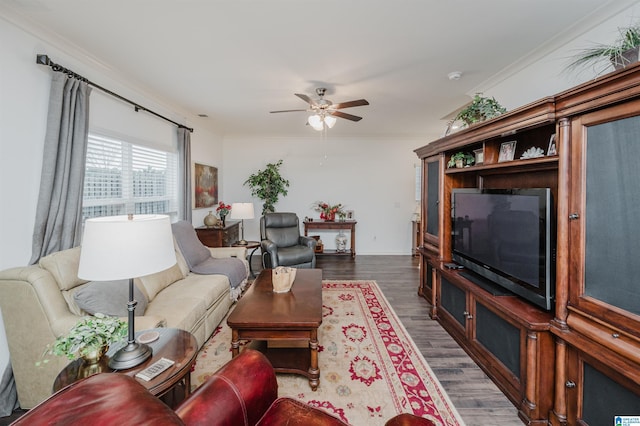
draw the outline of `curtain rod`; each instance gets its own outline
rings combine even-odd
[[[141,110],[149,113],[173,124],[180,128],[184,128],[190,132],[194,132],[194,129],[181,124],[142,106],[128,99],[105,88],[90,81],[86,78],[60,65],[55,63],[45,54],[37,54],[36,63],[42,65],[50,66],[54,71],[66,74],[70,77],[80,80],[110,95],[134,106],[135,111],[137,112]]]

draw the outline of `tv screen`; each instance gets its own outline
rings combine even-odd
[[[553,238],[554,223],[550,188],[533,188],[531,189],[453,189],[452,194],[452,256],[454,260],[484,278],[548,310],[552,308],[554,267],[553,256],[554,249]]]

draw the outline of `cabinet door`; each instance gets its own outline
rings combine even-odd
[[[440,274],[439,280],[438,307],[438,317],[444,321],[451,325],[451,327],[446,327],[450,334],[455,337],[467,339],[467,322],[470,316],[467,306],[467,292]]]
[[[626,424],[622,422],[613,422],[617,416],[631,416],[638,417],[640,404],[640,386],[606,364],[596,360],[587,353],[570,347],[568,351],[568,367],[566,384],[567,418],[569,424],[605,425]]]
[[[424,191],[423,211],[424,217],[424,242],[439,247],[440,221],[439,209],[440,199],[440,156],[426,158],[423,163]]]
[[[640,264],[637,257],[640,252],[640,227],[637,222],[640,209],[640,186],[638,182],[638,160],[640,156],[640,144],[637,139],[640,132],[640,117],[632,114],[640,110],[640,101],[634,101],[604,110],[584,115],[573,120],[571,127],[571,156],[572,174],[571,178],[569,231],[570,235],[570,282],[569,295],[570,303],[580,311],[604,320],[625,332],[640,338],[640,294],[638,283]]]

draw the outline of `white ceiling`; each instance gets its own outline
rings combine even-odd
[[[327,99],[337,102],[366,98],[371,105],[343,110],[365,118],[356,123],[340,119],[331,132],[337,136],[431,136],[441,134],[445,124],[443,118],[469,101],[469,95],[507,68],[536,53],[564,42],[630,4],[630,0],[197,0],[0,0],[0,12],[15,22],[49,35],[56,45],[61,41],[116,75],[182,113],[207,114],[209,118],[191,118],[189,125],[210,125],[226,134],[259,134],[265,136],[307,136],[315,131],[305,125],[306,113],[270,114],[271,110],[304,108],[306,104],[293,93],[313,95],[316,87],[327,87]],[[446,75],[452,71],[464,72],[460,81],[450,81]],[[99,79],[87,74],[89,79],[100,85]]]

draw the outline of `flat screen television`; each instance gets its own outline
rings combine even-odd
[[[550,188],[504,189],[452,189],[452,256],[453,260],[479,276],[478,284],[486,284],[499,290],[506,289],[539,306],[546,310],[552,310],[555,293],[555,221]]]

